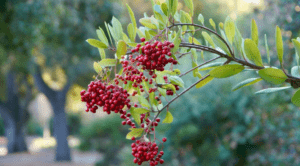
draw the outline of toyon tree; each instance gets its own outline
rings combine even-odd
[[[151,1],[154,15],[150,16],[145,15],[138,21],[143,25],[138,28],[134,14],[128,4],[127,7],[131,23],[127,25],[127,30],[123,30],[122,25],[114,16],[111,25],[105,23],[107,35],[101,27],[96,31],[100,40],[88,39],[87,42],[98,49],[102,60],[94,63],[94,68],[98,75],[88,86],[87,90],[81,90],[81,99],[87,106],[86,112],[96,113],[99,107],[108,114],[116,113],[123,119],[122,124],[130,126],[127,138],[133,141],[132,146],[133,162],[140,165],[144,162],[154,165],[163,164],[163,145],[167,138],[157,139],[155,133],[155,128],[161,123],[172,123],[173,117],[168,108],[176,100],[194,87],[201,88],[211,81],[229,77],[246,72],[257,72],[257,78],[247,78],[232,88],[233,91],[256,83],[263,80],[276,85],[284,85],[281,87],[264,89],[255,93],[257,94],[277,92],[292,88],[296,89],[300,86],[299,63],[300,38],[292,40],[296,50],[296,56],[297,66],[292,67],[290,72],[284,68],[283,43],[281,31],[278,26],[274,29],[276,42],[277,55],[280,66],[276,67],[271,65],[267,38],[260,42],[265,42],[267,62],[263,62],[258,45],[259,41],[257,24],[253,18],[251,25],[251,38],[243,38],[233,19],[228,17],[217,26],[213,20],[208,20],[212,29],[204,25],[204,17],[200,13],[197,20],[193,20],[194,12],[193,0],[187,0],[183,1],[190,11],[177,10],[178,0],[167,0],[163,3]],[[184,71],[177,69],[181,64],[182,56],[190,56],[191,68]],[[200,79],[191,85],[186,85],[183,77],[190,73]],[[215,57],[201,64],[197,64],[197,58],[204,56],[204,52],[212,53]],[[300,92],[299,90],[290,98],[293,104],[300,107]],[[115,53],[115,59],[105,58],[105,48]],[[159,117],[162,111],[166,111],[166,117]],[[198,33],[202,38],[195,38]]]

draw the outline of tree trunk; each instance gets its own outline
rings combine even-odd
[[[64,108],[64,105],[60,106],[59,105],[54,103],[56,105],[52,107],[55,108],[56,108],[54,112],[54,122],[53,126],[54,130],[54,137],[56,138],[57,144],[56,149],[56,153],[55,160],[58,161],[71,161],[70,150],[67,139],[69,132],[68,134],[68,129],[66,115]]]
[[[8,142],[7,146],[8,152],[9,153],[23,152],[27,152],[27,146],[25,142],[24,129],[24,125],[18,126],[18,124],[11,114],[9,113],[8,109],[3,109],[3,107],[1,107],[1,115],[4,121],[5,129],[5,137],[7,138]]]

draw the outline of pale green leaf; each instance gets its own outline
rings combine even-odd
[[[131,20],[132,24],[133,22],[133,26],[136,30],[137,26],[136,21],[134,14],[132,10],[128,4],[126,4],[128,10]]]
[[[131,139],[133,137],[138,137],[142,136],[142,134],[144,130],[143,128],[130,128],[131,132],[130,132],[126,135],[126,139]]]
[[[216,30],[216,25],[212,18],[210,18],[209,21],[210,25]]]
[[[214,77],[210,76],[208,76],[208,77],[204,79],[200,82],[197,84],[196,83],[196,88],[201,88],[202,87],[214,79]]]
[[[168,15],[168,7],[166,3],[162,3],[161,6],[161,8],[163,12],[167,17]]]
[[[276,92],[284,90],[289,89],[292,87],[290,86],[286,87],[282,87],[274,88],[269,88],[261,90],[255,93],[256,94],[264,94]]]
[[[280,28],[277,26],[276,27],[276,36],[275,34],[276,41],[276,45],[278,57],[279,60],[281,65],[282,65],[283,61],[283,44],[281,32]]]
[[[254,19],[252,19],[251,30],[251,38],[258,47],[259,38],[258,33],[258,29],[256,23]]]
[[[162,123],[172,123],[173,122],[173,118],[172,114],[168,111],[167,110],[166,116]]]
[[[297,105],[296,106],[300,107],[300,89],[296,91],[291,100],[293,104]]]
[[[105,59],[106,58],[106,54],[104,49],[100,48],[98,48],[98,49],[101,59]]]
[[[136,35],[136,31],[133,24],[131,22],[129,25],[128,23],[127,29],[129,37],[132,43],[133,41],[134,43]]]
[[[245,53],[248,59],[252,61],[257,65],[259,66],[263,66],[263,62],[262,61],[260,52],[258,48],[258,47],[253,40],[249,39],[245,39],[244,43],[244,47]]]
[[[225,28],[224,26],[225,33],[229,42],[231,43],[229,44],[232,44],[235,34],[235,25],[233,20],[228,16],[225,21]]]
[[[153,29],[157,29],[157,26],[156,25],[152,23],[150,18],[141,18],[139,21],[142,25],[148,28]]]
[[[98,40],[94,39],[87,39],[86,41],[92,46],[99,48],[103,48],[103,49],[107,48],[107,45],[104,43]]]
[[[120,58],[124,55],[126,55],[127,50],[127,46],[125,42],[125,41],[122,40],[118,42],[117,48],[117,52],[116,52],[118,59],[122,59]]]
[[[94,62],[94,69],[99,75],[102,71],[102,67],[98,64],[100,63]]]
[[[116,59],[102,59],[99,63],[99,64],[101,67],[116,66],[116,61],[117,63]]]
[[[284,82],[288,78],[283,71],[279,69],[270,68],[266,68],[264,69],[260,69],[258,73],[261,77],[262,78],[268,82],[275,84],[280,84]]]
[[[229,56],[231,56],[230,52],[225,43],[219,38],[215,35],[213,35],[211,36],[215,44],[219,47],[221,48],[219,49],[221,49]]]
[[[157,104],[158,104],[156,99],[155,98],[155,93],[153,92],[152,91],[149,95],[149,99],[152,106],[154,105],[157,106]]]
[[[262,78],[250,78],[248,79],[243,81],[238,84],[234,87],[233,86],[232,91],[234,91],[246,86],[253,85],[253,84],[262,80]]]
[[[213,63],[209,63],[205,65],[204,65],[198,69],[200,70],[198,71],[203,71],[212,69],[218,66],[220,66],[225,62],[215,62]]]
[[[193,44],[201,45],[201,43],[195,38],[191,36],[189,36],[189,43],[195,43]]]
[[[134,108],[134,112],[138,114],[144,114],[150,112],[149,110],[142,108]]]
[[[205,40],[214,48],[215,48],[215,45],[212,39],[208,33],[204,31],[203,30],[202,34]]]
[[[100,40],[101,41],[106,45],[108,46],[109,45],[108,40],[102,28],[99,28],[99,30],[96,30],[97,35]]]
[[[228,64],[226,65],[217,67],[210,71],[209,73],[212,77],[219,78],[224,78],[232,76],[237,74],[244,70],[244,66],[237,64]]]
[[[150,104],[149,103],[145,98],[146,97],[140,96],[138,96],[138,100],[141,105],[145,107],[150,108]]]
[[[169,79],[172,84],[177,85],[181,87],[184,87],[184,83],[182,79],[180,77],[176,76],[170,76]]]
[[[198,22],[199,20],[202,24],[203,26],[204,24],[204,18],[202,14],[199,14],[198,17]]]
[[[267,35],[265,34],[264,38],[265,36],[265,46],[267,54],[268,64],[270,64],[270,58],[269,47],[267,41]]]
[[[119,20],[114,17],[112,19],[112,23],[114,31],[116,34],[116,41],[121,40],[123,37],[123,32],[122,25]]]

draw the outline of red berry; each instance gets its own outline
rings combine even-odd
[[[145,40],[145,38],[143,36],[140,40],[142,41],[140,42],[144,42]]]
[[[164,142],[168,141],[167,140],[167,138],[165,137],[161,140]]]
[[[131,140],[135,140],[135,137],[132,137]]]

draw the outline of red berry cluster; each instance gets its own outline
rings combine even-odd
[[[125,105],[129,108],[132,106],[128,103],[130,103],[130,99],[128,99],[129,93],[128,95],[127,90],[123,89],[123,88],[116,85],[109,85],[104,82],[103,84],[100,80],[98,81],[93,81],[88,85],[88,89],[86,93],[85,89],[80,92],[81,96],[81,101],[86,102],[86,106],[87,106],[86,112],[92,111],[90,112],[95,113],[98,108],[98,106],[103,107],[103,111],[110,115],[111,111],[118,113],[126,114],[126,112],[122,110]]]
[[[156,41],[152,44],[148,42],[144,43],[145,39],[146,38],[141,38],[141,41],[146,45],[142,46],[139,43],[135,48],[131,50],[132,53],[137,52],[142,53],[133,60],[138,61],[137,66],[142,65],[142,69],[146,69],[152,71],[156,70],[160,71],[164,71],[164,66],[169,63],[177,64],[178,62],[171,57],[172,53],[170,52],[171,48],[174,48],[174,44],[168,41],[165,41],[164,43],[157,41]],[[167,59],[167,57],[168,56],[171,58]],[[152,75],[151,73],[148,74]]]
[[[164,160],[160,158],[163,156],[164,152],[162,151],[161,150],[158,154],[158,149],[159,149],[156,143],[154,142],[142,142],[138,140],[136,142],[131,144],[132,150],[132,155],[136,158],[134,158],[133,162],[138,164],[139,165],[146,161],[150,161],[150,166],[154,166],[159,164],[157,163],[163,164],[164,162]],[[166,138],[163,138],[165,139],[164,143],[166,140]]]
[[[148,133],[149,133],[151,129],[151,131],[154,131],[154,126],[158,126],[158,122],[160,122],[160,118],[156,118],[154,122],[150,122],[152,121],[148,118],[145,119],[145,115],[146,114],[141,114],[140,116],[141,124],[141,128],[145,128],[145,132]],[[150,130],[149,130],[147,126],[149,126],[149,124],[151,128],[150,129]],[[144,122],[144,119],[146,123],[146,127],[145,124],[142,122]]]

